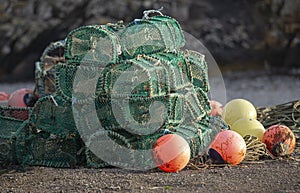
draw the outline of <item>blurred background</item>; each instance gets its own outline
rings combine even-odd
[[[222,71],[231,70],[245,70],[250,69],[267,70],[273,73],[283,72],[288,73],[300,68],[300,0],[294,0],[176,0],[58,0],[45,1],[41,0],[1,0],[0,7],[0,82],[34,81],[34,65],[41,55],[46,46],[51,42],[64,39],[71,30],[83,25],[94,24],[104,24],[121,20],[127,23],[136,18],[141,18],[144,9],[157,9],[164,6],[163,13],[175,18],[182,24],[182,29],[199,39],[207,47],[214,57]]]

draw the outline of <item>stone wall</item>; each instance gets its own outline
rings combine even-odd
[[[289,68],[296,66],[300,66],[299,62],[300,58],[299,56],[300,50],[300,0],[263,0],[265,1],[258,4],[258,8],[262,14],[264,19],[265,27],[264,45],[266,56],[266,60],[269,65],[276,66],[283,66]]]
[[[265,64],[272,66],[299,66],[299,44],[299,9],[300,0],[242,0],[200,0],[99,0],[53,0],[49,1],[37,0],[2,0],[0,6],[0,81],[33,80],[34,72],[34,62],[38,60],[44,48],[51,42],[65,38],[69,31],[82,25],[95,24],[103,24],[120,20],[129,22],[136,18],[141,18],[144,9],[158,9],[163,6],[163,13],[173,16],[181,22],[183,30],[190,33],[201,40],[209,49],[215,57],[219,65],[238,64],[242,65]]]

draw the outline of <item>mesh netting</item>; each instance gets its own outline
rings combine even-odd
[[[78,138],[72,137],[74,138],[62,138],[58,136],[51,134],[47,132],[41,132],[39,133],[32,133],[33,135],[30,142],[30,149],[28,153],[28,158],[27,163],[31,165],[38,165],[56,167],[73,167],[77,164],[80,164],[77,157],[78,146]]]
[[[59,96],[52,96],[52,95],[40,99],[35,105],[33,112],[30,118],[31,123],[33,124],[36,130],[41,130],[64,138],[68,138],[77,134],[76,128],[73,117],[71,103],[64,100]]]
[[[68,34],[66,41],[66,52],[65,57],[68,62],[77,64],[86,63],[98,65],[106,65],[109,63],[116,63],[118,56],[120,53],[120,46],[118,37],[112,32],[105,28],[101,26],[84,26],[74,30]]]
[[[64,62],[64,49],[65,44],[64,41],[58,41],[50,44],[44,51],[39,62],[36,62],[35,78],[36,84],[35,90],[36,94],[37,94],[42,97],[51,94],[55,92],[55,65],[61,62]]]
[[[193,84],[196,88],[200,88],[204,91],[207,92],[209,91],[208,74],[208,67],[206,62],[204,58],[206,58],[202,54],[195,51],[189,50],[185,50],[184,55],[185,55],[185,59],[187,64],[187,68],[189,69],[190,75],[190,79]]]
[[[209,90],[208,77],[208,68],[203,55],[197,52],[190,50],[183,50],[185,51],[175,52],[161,52],[151,55],[153,57],[168,64],[172,64],[176,65],[181,68],[181,70],[183,74],[185,79],[193,83],[194,87],[199,88],[206,92],[210,91]],[[178,81],[176,79],[172,81]]]
[[[127,138],[119,133],[112,131],[96,131],[98,132],[94,132],[90,137],[87,142],[87,144],[91,147],[93,146],[93,142],[96,145],[98,140],[106,140],[104,136],[108,136],[120,145],[124,146],[128,148],[132,148],[131,144],[130,143]],[[98,168],[107,166],[112,165],[116,165],[116,164],[120,165],[122,164],[121,161],[118,162],[118,159],[114,159],[114,162],[110,162],[106,162],[102,160],[94,154],[91,150],[87,149],[86,151],[87,165],[89,167],[94,167]],[[106,151],[113,151],[115,150],[110,148],[112,147],[103,147],[101,148],[106,148]],[[115,163],[115,162],[117,162],[119,163]]]
[[[109,152],[115,152],[114,147],[106,146],[96,147],[100,143],[105,144],[105,140],[112,140],[117,144],[131,150],[151,150],[157,139],[166,133],[175,133],[184,137],[191,147],[191,157],[195,157],[206,148],[214,136],[222,129],[228,129],[226,125],[222,120],[215,117],[209,117],[210,107],[207,95],[209,90],[207,70],[207,65],[202,54],[191,50],[181,50],[185,43],[182,31],[177,21],[170,17],[162,15],[149,17],[147,12],[143,19],[137,19],[126,26],[121,22],[115,24],[84,26],[70,32],[65,41],[53,43],[46,49],[36,70],[37,86],[36,90],[41,97],[35,105],[29,117],[29,109],[0,108],[1,132],[0,160],[20,160],[31,165],[41,165],[57,167],[71,167],[77,164],[85,163],[88,167],[103,167],[116,164],[122,166],[122,158],[114,157],[113,161],[104,161],[97,157],[97,148]],[[129,155],[126,159],[134,160],[138,163],[152,161],[142,156]],[[63,58],[60,52],[65,48]]]
[[[18,164],[16,163],[22,163],[23,157],[27,154],[23,151],[25,151],[25,141],[27,134],[27,128],[26,130],[27,122],[23,120],[29,119],[28,118],[29,113],[32,108],[24,108],[4,107],[0,106],[0,124],[1,122],[0,129],[0,161]]]
[[[246,143],[246,155],[244,159],[244,161],[255,161],[260,159],[263,157],[271,157],[273,158],[272,154],[270,153],[266,147],[267,146],[256,137],[248,135],[247,134],[244,138],[244,139]]]
[[[66,101],[61,96],[54,96],[50,95],[39,100],[35,105],[33,112],[30,117],[30,138],[31,136],[28,155],[28,163],[32,165],[42,165],[56,167],[72,167],[79,163],[82,155],[78,155],[78,151],[82,148],[82,146],[73,118],[71,103]]]
[[[292,130],[295,135],[297,144],[297,146],[300,146],[300,100],[295,100],[297,101],[293,101],[286,103],[277,105],[270,107],[258,107],[257,110],[258,114],[257,117],[259,121],[263,124],[265,128],[267,128],[273,125],[278,124],[282,124],[287,126]]]
[[[144,19],[136,19],[125,28],[124,30],[120,31],[120,40],[122,48],[122,52],[126,58],[132,58],[140,54],[150,54],[165,51],[174,51],[184,46],[185,42],[180,26],[176,20],[167,16],[155,16],[150,18]]]

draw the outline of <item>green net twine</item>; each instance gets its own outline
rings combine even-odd
[[[122,52],[125,58],[133,58],[139,54],[150,54],[165,51],[173,51],[180,48],[184,46],[184,39],[183,34],[179,25],[176,20],[167,16],[155,16],[141,19],[136,19],[131,23],[123,30],[120,31],[119,34],[121,45]]]
[[[74,30],[69,33],[66,39],[66,46],[65,57],[68,63],[73,63],[77,64],[86,63],[97,66],[107,65],[109,63],[116,63],[118,56],[120,53],[120,47],[119,40],[115,33],[101,26],[94,25],[92,26],[85,26],[78,28]]]
[[[65,42],[63,41],[58,41],[56,42],[50,43],[50,45],[46,47],[40,59],[40,61],[36,62],[35,75],[35,79],[36,85],[35,90],[36,94],[42,97],[47,95],[52,94],[55,92],[55,65],[62,62],[62,63],[65,62],[64,56]]]

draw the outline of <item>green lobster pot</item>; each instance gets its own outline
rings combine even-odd
[[[68,65],[64,63],[60,63],[55,67],[56,73],[56,93],[61,96],[66,100],[70,101],[72,100],[73,84],[74,78],[76,74],[77,68],[77,66],[75,65]]]
[[[29,165],[33,165],[53,167],[75,167],[76,165],[80,165],[80,160],[82,160],[77,154],[78,150],[79,143],[78,145],[79,138],[62,138],[52,134],[45,132],[41,133],[35,133],[31,139],[30,148],[29,158],[27,162]]]
[[[26,141],[28,134],[27,121],[25,121],[24,117],[27,117],[31,110],[31,108],[18,108],[12,107],[0,106],[0,162],[4,162],[18,164],[22,164],[27,154]]]
[[[47,96],[39,99],[35,105],[33,112],[30,118],[30,120],[36,129],[44,131],[55,135],[59,135],[61,137],[68,138],[71,136],[77,135],[76,125],[75,124],[72,109],[71,102],[65,101],[62,97],[53,95],[55,96]]]
[[[152,97],[165,95],[169,92],[168,77],[166,76],[167,70],[161,65],[159,61],[153,58],[144,56],[141,56],[135,59],[127,60],[118,64],[111,66],[107,66],[107,70],[103,76],[103,83],[104,95],[110,95],[117,98],[120,97]]]
[[[182,53],[185,57],[185,60],[189,70],[188,70],[190,74],[189,75],[191,79],[190,79],[194,86],[201,89],[205,92],[208,92],[210,88],[209,86],[208,75],[208,68],[207,64],[205,60],[205,56],[202,54],[198,52],[191,50],[186,50]]]
[[[87,63],[92,64],[95,66],[99,65],[104,66],[110,63],[116,63],[120,52],[120,47],[119,40],[115,33],[102,26],[93,25],[91,26],[85,26],[78,28],[74,30],[69,33],[66,39],[66,48],[65,57],[68,63],[72,63],[78,65],[83,63]]]
[[[189,50],[184,50],[186,51],[174,52],[161,52],[153,54],[150,56],[158,60],[162,61],[171,65],[180,67],[180,75],[175,79],[172,81],[180,81],[191,82],[195,88],[199,88],[206,92],[210,91],[209,90],[208,75],[208,69],[207,64],[206,64],[204,55],[201,54],[197,52]]]
[[[89,102],[93,102],[99,95],[104,95],[105,91],[104,87],[104,81],[105,77],[104,75],[109,69],[109,67],[103,67],[95,66],[87,64],[76,66],[78,65],[72,64],[67,64],[61,63],[56,66],[56,86],[57,94],[66,100],[70,102],[82,103]]]
[[[191,82],[196,88],[199,88],[206,92],[210,91],[209,90],[208,75],[208,69],[207,64],[206,64],[204,55],[201,54],[197,52],[190,50],[183,50],[185,51],[175,52],[162,52],[151,55],[153,57],[162,61],[163,61],[177,65],[181,68],[182,72],[182,75],[185,75],[185,80],[187,80]]]
[[[161,27],[163,32],[168,32],[170,35],[168,39],[166,40],[170,41],[166,44],[169,45],[168,50],[169,51],[173,51],[183,47],[185,45],[185,41],[184,36],[182,32],[182,30],[178,22],[173,18],[168,16],[162,15],[155,15],[157,16],[150,17],[149,21],[154,24],[160,23],[159,24]]]
[[[181,30],[180,26],[176,20],[167,16],[155,16],[145,19],[136,19],[131,23],[123,30],[120,31],[119,34],[121,45],[122,52],[125,58],[133,58],[139,54],[150,54],[165,51],[173,51],[180,48],[184,46],[185,43],[183,34]]]
[[[59,41],[51,43],[50,44],[50,45],[46,47],[40,59],[40,61],[36,62],[35,75],[35,79],[36,85],[35,90],[36,94],[40,96],[41,97],[46,96],[52,94],[56,91],[55,88],[55,75],[56,71],[55,68],[56,64],[65,62],[64,56],[65,42],[63,41]]]
[[[114,157],[113,161],[104,161],[97,157],[101,151],[110,152],[116,151],[110,146],[106,146],[105,140],[112,141],[130,150],[151,150],[157,139],[167,133],[175,133],[185,138],[191,147],[191,157],[195,157],[208,146],[213,137],[221,129],[228,128],[222,121],[208,116],[210,109],[207,93],[209,90],[207,66],[204,55],[194,51],[181,49],[186,43],[180,26],[176,20],[168,16],[160,15],[150,17],[147,15],[158,11],[145,12],[143,19],[137,19],[126,26],[121,22],[115,24],[84,26],[70,32],[66,38],[64,48],[64,60],[54,64],[55,78],[55,87],[54,92],[45,92],[43,78],[44,70],[37,70],[38,90],[42,97],[36,104],[30,118],[31,123],[27,128],[29,138],[26,156],[29,164],[59,167],[70,167],[83,161],[90,167],[103,167],[111,165],[122,166],[122,158]],[[134,159],[137,163],[152,162],[148,158],[141,156],[127,155],[128,163]],[[52,55],[51,51],[45,51],[45,55]]]
[[[109,162],[111,161],[106,162],[102,160],[93,153],[89,148],[98,149],[97,147],[93,147],[93,142],[100,140],[104,141],[108,139],[102,136],[107,136],[115,142],[120,145],[125,147],[129,149],[132,149],[132,145],[130,144],[128,135],[123,135],[124,132],[116,132],[109,130],[102,131],[104,130],[99,130],[92,134],[91,136],[90,134],[90,138],[86,140],[86,144],[90,147],[86,149],[85,155],[86,154],[87,165],[88,167],[99,168],[111,165],[123,165],[119,157],[119,162],[117,156],[114,157],[114,162]],[[108,152],[115,151],[114,147],[108,146],[103,146],[105,147],[101,147],[101,149]]]
[[[47,96],[39,99],[39,100],[35,105],[33,112],[30,117],[31,126],[30,127],[30,135],[31,141],[29,146],[30,150],[28,154],[28,163],[31,165],[38,165],[56,167],[73,167],[81,162],[83,155],[77,152],[82,148],[83,144],[82,144],[77,131],[73,116],[71,102],[65,101],[62,97],[53,95],[55,96]]]

